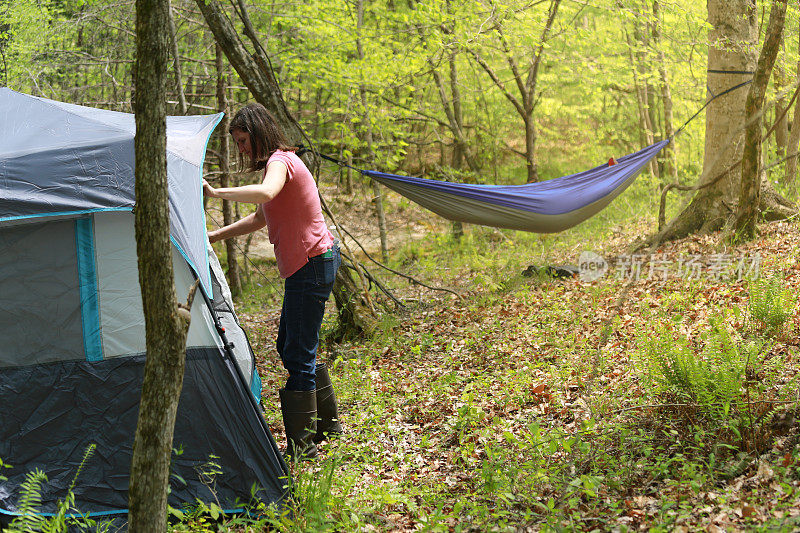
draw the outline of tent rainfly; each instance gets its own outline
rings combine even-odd
[[[127,514],[127,487],[145,357],[145,335],[134,232],[134,115],[56,102],[0,88],[0,361],[0,458],[11,467],[0,473],[0,519],[8,521],[19,513],[20,487],[28,472],[39,469],[47,475],[38,511],[50,514],[63,499],[88,446],[97,446],[82,470],[75,486],[76,508],[95,517]],[[185,378],[176,420],[174,447],[183,451],[173,456],[170,503],[174,508],[200,501],[218,501],[225,510],[236,511],[253,499],[280,506],[287,494],[288,471],[259,409],[261,386],[250,345],[236,318],[226,281],[206,235],[201,176],[206,144],[221,115],[167,118],[167,149],[171,235],[176,293],[185,295],[198,277],[204,298],[195,298],[188,338]],[[211,484],[199,474],[211,460],[222,471]]]

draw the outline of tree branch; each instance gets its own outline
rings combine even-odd
[[[464,299],[462,295],[450,289],[439,287],[430,286],[409,275],[404,274],[389,267],[384,264],[379,262],[371,257],[366,250],[354,236],[349,231],[344,228],[338,228],[343,230],[359,247],[368,259],[377,265],[394,274],[409,280],[418,285],[422,286],[431,290],[448,292],[456,296],[460,299]]]
[[[538,71],[544,51],[544,48],[547,37],[555,19],[561,0],[553,0],[549,12],[548,19],[541,35],[538,50],[535,55],[535,58],[531,67],[526,84],[526,89],[529,95],[533,95],[535,90],[538,76]]]
[[[505,58],[511,69],[514,80],[517,86],[523,101],[523,105],[527,110],[530,93],[526,89],[517,65],[505,36],[503,32],[502,25],[498,24],[496,29],[501,45],[506,57]]]
[[[505,97],[512,103],[521,116],[525,116],[525,109],[515,97],[509,93],[502,81],[498,77],[493,70],[473,49],[467,48],[467,51],[470,53],[489,76],[495,84],[502,92]]]
[[[200,282],[199,277],[191,286],[187,296],[186,303],[177,302],[178,314],[184,321],[188,330],[191,320],[191,310],[197,289]]]

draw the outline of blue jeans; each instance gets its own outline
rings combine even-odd
[[[277,340],[277,350],[289,375],[285,388],[294,391],[311,391],[316,389],[315,378],[316,354],[319,342],[319,334],[325,310],[325,305],[331,293],[337,271],[342,261],[338,245],[334,244],[329,257],[318,256],[310,258],[307,264],[285,280],[285,290]]]

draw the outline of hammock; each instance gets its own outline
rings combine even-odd
[[[583,172],[550,180],[523,185],[509,186],[465,184],[396,175],[375,171],[359,170],[364,174],[439,215],[451,220],[488,226],[542,233],[559,232],[574,226],[597,214],[628,187],[645,165],[669,143],[669,138],[619,159],[615,164],[605,164]]]

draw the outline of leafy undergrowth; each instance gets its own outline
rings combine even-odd
[[[473,228],[459,244],[446,237],[429,237],[399,250],[396,266],[429,281],[457,289],[463,299],[396,282],[395,291],[410,307],[386,317],[383,330],[370,339],[325,346],[321,358],[330,363],[347,434],[322,446],[319,461],[293,467],[300,508],[293,521],[281,524],[283,530],[384,531],[650,530],[667,531],[793,530],[800,528],[800,446],[797,426],[800,311],[795,297],[800,281],[800,265],[796,262],[800,233],[792,223],[764,224],[761,238],[736,249],[727,249],[718,235],[688,238],[630,261],[623,248],[640,229],[633,227],[591,241],[591,248],[610,260],[608,274],[592,282],[520,276],[525,265],[575,263],[586,244],[579,237],[555,239]],[[260,360],[265,415],[278,441],[284,442],[277,392],[285,377],[273,345],[279,315],[274,293],[261,313],[251,308],[242,315]],[[630,265],[641,262],[639,279],[632,280]]]

